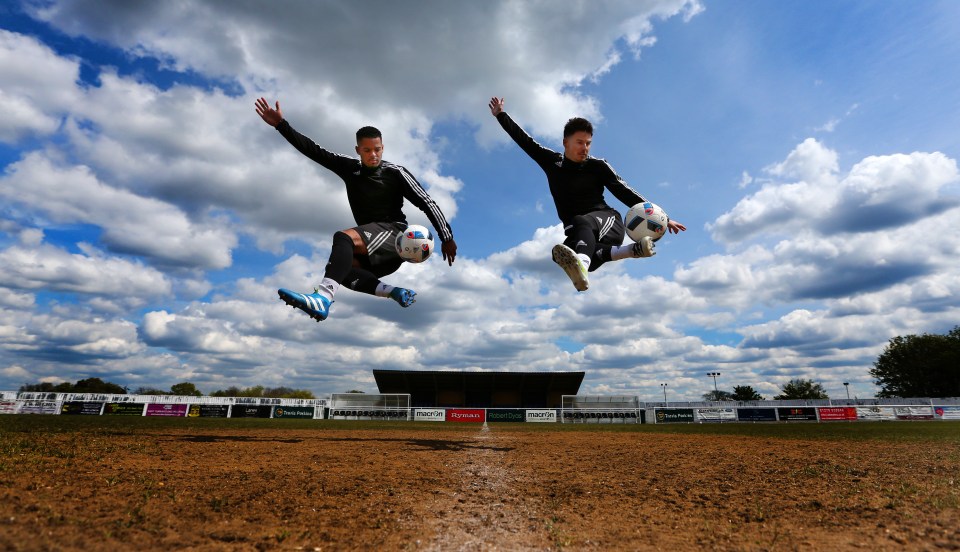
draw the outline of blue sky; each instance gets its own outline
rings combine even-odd
[[[713,388],[707,372],[720,371],[720,388],[749,384],[769,398],[790,378],[813,378],[835,397],[876,393],[867,371],[891,336],[945,331],[960,323],[960,244],[952,231],[960,222],[958,43],[954,37],[960,6],[953,2],[650,1],[640,2],[341,3],[326,7],[302,3],[235,3],[25,2],[0,7],[0,93],[6,111],[0,132],[0,389],[15,389],[25,383],[99,377],[136,389],[192,381],[205,393],[235,385],[292,386],[324,394],[355,389],[376,391],[370,369],[584,370],[583,393],[635,394],[656,401],[665,382],[671,399],[694,399]],[[385,158],[410,168],[450,218],[460,250],[456,264],[407,265],[385,281],[418,290],[418,302],[410,309],[345,290],[338,293],[331,318],[319,325],[277,301],[276,287],[308,290],[321,278],[333,231],[353,225],[339,180],[299,154],[254,114],[254,99],[278,100],[294,127],[329,149],[350,154],[355,128],[372,123],[385,132]],[[485,105],[492,95],[504,96],[508,112],[543,144],[558,148],[563,121],[577,114],[595,121],[593,155],[605,158],[631,185],[690,228],[659,243],[657,257],[612,263],[594,273],[589,292],[578,294],[548,256],[561,234],[543,174],[501,131]],[[411,221],[427,221],[416,209],[407,209]]]

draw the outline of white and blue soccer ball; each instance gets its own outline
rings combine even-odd
[[[398,234],[395,243],[397,253],[403,260],[413,263],[419,263],[425,261],[431,255],[434,248],[434,242],[432,234],[425,226],[415,225],[410,225],[402,233]]]
[[[666,232],[668,227],[669,217],[662,208],[652,202],[645,202],[633,206],[628,211],[625,218],[626,233],[633,240],[637,242],[646,237],[650,237],[654,242],[660,239]]]

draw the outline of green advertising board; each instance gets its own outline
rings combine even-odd
[[[278,406],[274,408],[273,417],[276,418],[305,418],[312,419],[314,416],[314,407],[300,406]]]
[[[695,421],[694,410],[691,408],[679,408],[675,409],[656,409],[655,412],[656,423],[692,423]]]
[[[525,410],[519,409],[491,409],[487,411],[487,416],[486,418],[488,422],[526,422]]]

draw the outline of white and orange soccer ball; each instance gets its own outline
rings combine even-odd
[[[409,225],[406,230],[398,235],[395,242],[396,250],[399,256],[407,262],[418,263],[425,261],[431,255],[434,248],[434,242],[432,234],[426,227],[419,225]]]

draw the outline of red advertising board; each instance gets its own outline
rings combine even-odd
[[[818,407],[819,420],[823,421],[846,420],[857,420],[857,412],[855,407]]]
[[[485,409],[448,409],[446,412],[446,421],[451,422],[477,422],[481,423],[485,421]]]

